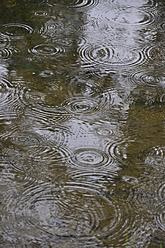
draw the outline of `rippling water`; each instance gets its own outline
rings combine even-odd
[[[164,39],[165,23],[164,19],[165,3],[160,0],[50,0],[35,1],[5,0],[0,3],[1,8],[0,29],[0,192],[0,247],[6,248],[27,247],[35,248],[40,247],[107,248],[118,247],[157,248],[165,246],[165,107],[165,52]]]

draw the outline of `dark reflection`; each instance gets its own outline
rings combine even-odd
[[[164,62],[164,2],[155,0],[125,1],[119,0],[111,1],[85,0],[61,1],[51,0],[35,1],[5,0],[0,3],[1,8],[0,39],[0,146],[0,183],[1,191],[0,196],[1,208],[0,241],[3,247],[124,247],[159,247],[165,243],[164,234],[165,229],[164,200],[165,191],[164,174],[165,151],[164,132],[165,111],[164,106],[165,98],[164,89],[165,85]]]

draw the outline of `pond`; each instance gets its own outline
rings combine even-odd
[[[165,69],[165,2],[160,0],[24,0],[5,0],[0,2],[0,149],[0,211],[1,215],[0,230],[0,247],[7,248],[48,248],[97,248],[154,248],[165,247]]]

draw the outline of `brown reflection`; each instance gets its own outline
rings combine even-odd
[[[3,1],[4,3],[7,8],[11,8],[16,6],[16,0],[5,0]]]

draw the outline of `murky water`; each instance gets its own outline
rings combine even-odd
[[[0,149],[0,248],[35,248],[39,247],[66,248],[114,248],[135,247],[157,248],[165,246],[165,73],[165,18],[165,1],[155,0],[30,0],[5,0],[0,2]]]

